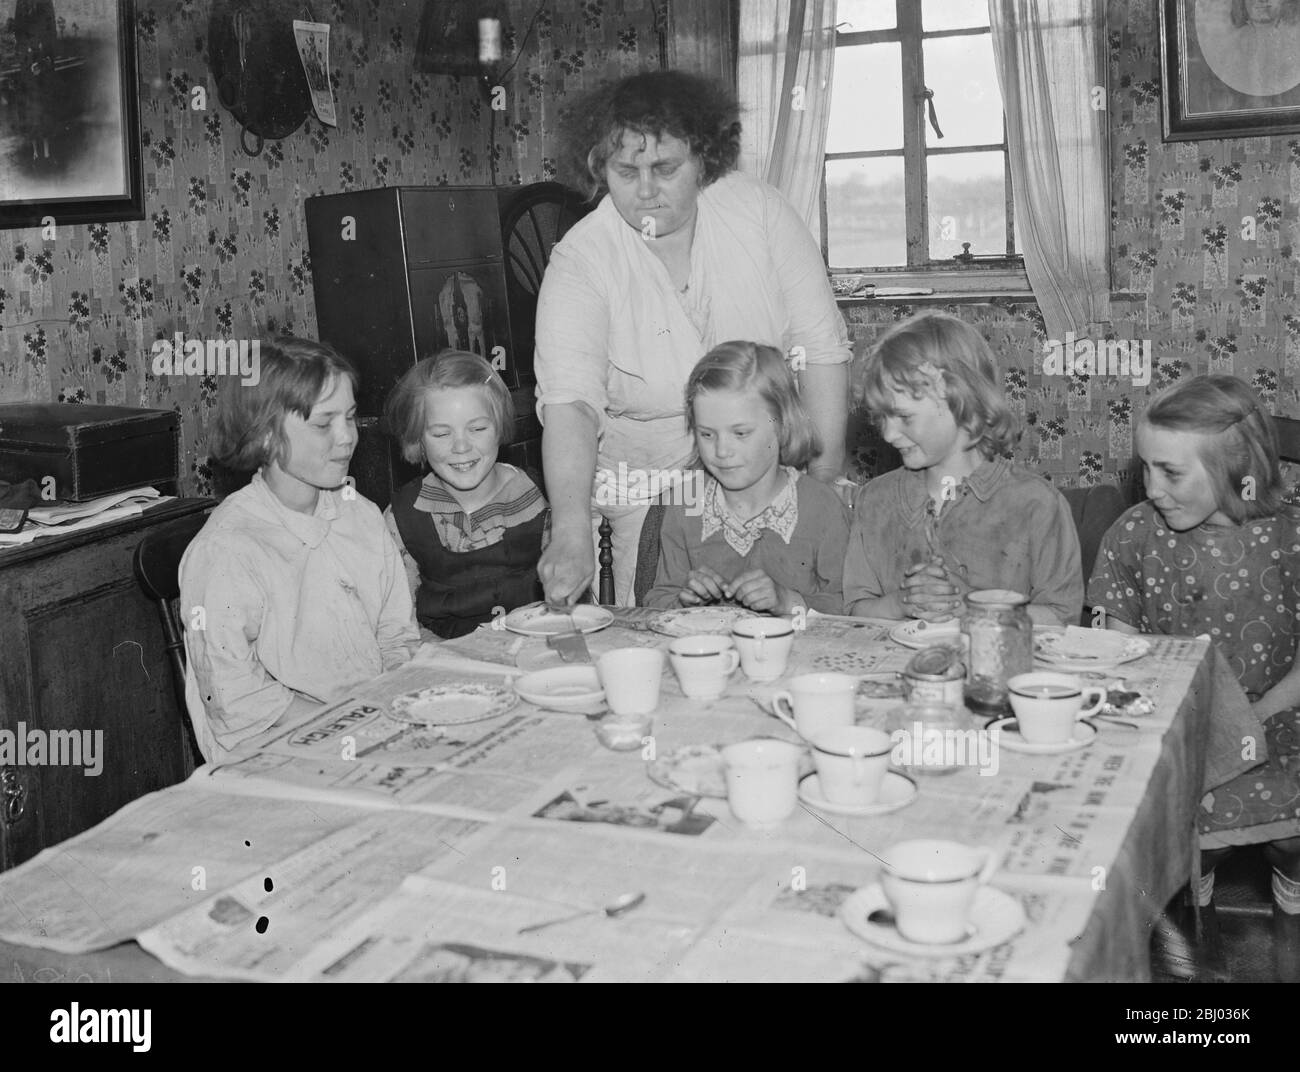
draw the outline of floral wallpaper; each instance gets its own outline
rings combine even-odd
[[[1133,387],[1129,378],[1042,376],[1044,328],[1035,306],[974,304],[948,308],[980,329],[1001,361],[1007,396],[1026,424],[1016,456],[1062,486],[1136,482],[1132,461],[1132,421],[1153,394],[1181,378],[1206,373],[1232,373],[1252,385],[1272,412],[1300,417],[1300,311],[1295,296],[1300,263],[1300,135],[1166,143],[1161,140],[1158,0],[1111,0],[1108,17],[1113,289],[1134,297],[1112,302],[1111,332],[1119,339],[1151,339],[1155,367],[1148,387]],[[860,305],[846,309],[859,357],[887,324],[923,307]],[[854,454],[860,474],[869,475],[895,465],[888,448],[864,432]],[[1242,221],[1254,217],[1253,234]]]
[[[285,331],[313,334],[315,319],[302,204],[306,196],[384,185],[516,183],[554,178],[553,128],[565,95],[597,80],[659,65],[653,0],[511,0],[503,5],[507,60],[521,56],[506,81],[506,111],[493,113],[474,80],[418,73],[414,54],[423,0],[336,0],[317,6],[316,16],[331,23],[330,68],[339,118],[336,130],[313,119],[253,158],[239,148],[239,127],[214,98],[205,56],[207,0],[137,0],[146,220],[138,223],[62,227],[52,242],[35,230],[0,230],[0,401],[56,400],[175,408],[182,421],[185,493],[210,491],[204,444],[219,385],[212,378],[154,377],[147,361],[152,340],[174,335],[238,338]],[[1133,296],[1113,303],[1110,331],[1119,338],[1151,339],[1157,368],[1148,388],[1106,377],[1043,377],[1043,325],[1034,304],[968,304],[945,307],[981,329],[1003,364],[1006,393],[1026,424],[1017,455],[1061,485],[1132,481],[1132,423],[1151,393],[1185,375],[1227,370],[1252,383],[1274,411],[1300,417],[1300,313],[1295,298],[1300,259],[1300,135],[1164,144],[1160,129],[1158,0],[1110,0],[1109,24],[1113,288]],[[882,303],[844,307],[859,356],[889,323],[926,307]],[[860,476],[897,464],[858,419],[853,456]],[[208,87],[209,109],[190,110],[190,88]],[[1243,238],[1241,219],[1252,215],[1255,234]]]
[[[180,415],[183,439],[182,494],[206,494],[211,490],[204,443],[219,387],[214,377],[153,376],[149,360],[151,343],[180,331],[190,337],[239,339],[286,332],[313,335],[316,323],[302,202],[307,196],[387,185],[490,184],[516,184],[555,178],[551,133],[564,96],[598,79],[658,66],[659,46],[651,0],[510,0],[502,5],[507,63],[520,56],[504,83],[506,110],[493,114],[476,81],[416,72],[415,51],[423,0],[328,0],[315,6],[315,17],[331,24],[329,59],[339,127],[330,129],[311,117],[302,128],[251,158],[240,149],[240,128],[216,100],[204,47],[209,7],[207,0],[137,0],[137,30],[146,220],[134,223],[61,227],[51,242],[38,229],[0,230],[0,401],[59,401],[174,408]],[[207,111],[190,109],[190,88],[201,85],[209,91]]]

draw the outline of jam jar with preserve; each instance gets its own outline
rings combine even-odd
[[[1033,650],[1032,623],[1027,611],[1028,597],[1015,591],[996,589],[972,591],[965,596],[966,610],[962,623],[962,631],[969,639],[965,696],[968,708],[974,713],[994,717],[1010,714],[1007,685],[1009,677],[1032,670]]]

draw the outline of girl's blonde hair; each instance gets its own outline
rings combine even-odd
[[[513,402],[509,391],[499,375],[483,357],[466,351],[447,349],[420,361],[403,375],[390,393],[385,406],[385,423],[388,432],[398,439],[403,457],[411,464],[418,465],[426,461],[423,443],[428,395],[431,390],[447,388],[476,387],[483,389],[499,442],[507,443],[512,435],[515,418]]]
[[[710,391],[756,391],[766,404],[773,419],[777,422],[781,464],[802,469],[822,451],[820,440],[799,398],[796,381],[781,352],[773,347],[746,341],[730,341],[716,346],[697,363],[688,380],[685,395],[686,416],[691,432],[695,432],[694,400],[699,394]]]
[[[933,371],[940,374],[947,403],[958,426],[967,432],[972,443],[986,460],[1011,451],[1020,436],[1016,419],[1006,404],[993,354],[984,338],[971,326],[951,315],[927,314],[913,318],[891,329],[878,343],[868,359],[862,391],[867,408],[878,418],[894,415],[893,390],[899,387],[919,399],[934,385]]]
[[[1155,429],[1197,433],[1205,438],[1198,444],[1198,455],[1212,483],[1218,508],[1238,524],[1254,518],[1271,516],[1288,507],[1284,499],[1285,488],[1278,460],[1278,440],[1275,425],[1247,384],[1232,375],[1202,375],[1175,384],[1155,398],[1140,419]]]

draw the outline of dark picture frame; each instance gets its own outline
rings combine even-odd
[[[1163,140],[1169,142],[1300,133],[1300,0],[1162,0],[1160,8],[1161,70],[1163,93]]]
[[[79,19],[59,14],[60,0],[13,0],[0,23],[0,228],[40,226],[50,217],[56,225],[138,220],[145,219],[144,183],[141,168],[140,111],[134,0],[97,0],[79,5]]]

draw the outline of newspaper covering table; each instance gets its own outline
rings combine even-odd
[[[646,764],[677,747],[767,736],[797,738],[766,711],[774,688],[735,676],[725,696],[708,704],[685,698],[667,670],[653,730],[640,750],[616,753],[600,746],[585,715],[545,711],[523,701],[496,718],[454,726],[416,726],[389,717],[395,696],[434,684],[511,682],[542,641],[486,628],[460,641],[426,648],[415,661],[372,681],[254,753],[129,806],[103,824],[0,877],[0,939],[55,949],[92,951],[133,936],[164,963],[187,973],[227,978],[349,980],[532,977],[563,981],[801,979],[1032,981],[1141,977],[1147,925],[1189,873],[1193,839],[1189,811],[1199,792],[1199,771],[1174,755],[1194,750],[1213,704],[1206,642],[1154,637],[1151,655],[1123,668],[1126,684],[1155,699],[1155,710],[1125,726],[1102,723],[1091,747],[1061,755],[1024,755],[995,746],[983,761],[942,774],[914,774],[920,790],[909,807],[871,818],[828,815],[804,804],[777,831],[756,831],[736,821],[724,800],[688,795],[650,780]],[[1008,942],[969,956],[919,959],[877,948],[851,934],[836,915],[845,896],[877,879],[880,853],[896,841],[929,836],[991,847],[1005,858],[993,885],[1019,900],[1028,924]],[[913,653],[889,641],[882,623],[814,617],[797,640],[789,672],[834,668],[862,674],[901,668]],[[637,611],[588,640],[594,654],[618,646],[667,643]],[[861,699],[859,722],[887,726],[898,701]],[[645,894],[641,907],[614,919],[600,909],[628,892]],[[135,903],[120,894],[87,911],[89,890],[145,888]],[[1181,825],[1182,845],[1146,845],[1142,838],[1169,836],[1159,815]],[[580,912],[583,918],[522,935],[519,928]],[[1152,784],[1178,795],[1183,810],[1149,798]],[[206,867],[207,883],[194,887],[193,868]]]

